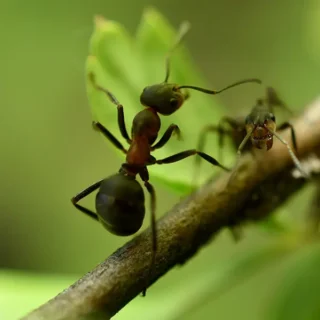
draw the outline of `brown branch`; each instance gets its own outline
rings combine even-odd
[[[268,215],[291,195],[307,182],[302,178],[298,179],[292,178],[292,161],[284,145],[275,140],[272,150],[253,155],[247,153],[240,159],[237,173],[228,185],[230,173],[222,174],[217,178],[183,200],[168,212],[157,224],[158,232],[158,251],[155,271],[152,280],[154,282],[177,264],[181,264],[192,257],[196,252],[223,228],[231,225],[260,219]],[[111,317],[142,291],[149,268],[149,262],[151,253],[150,230],[148,229],[126,244],[85,276],[60,294],[23,318],[25,320],[53,319],[57,320],[86,318],[90,315],[95,319],[107,319]],[[305,111],[294,123],[297,135],[300,159],[305,159],[310,153],[317,152],[320,147],[320,98],[311,105]],[[283,134],[284,138],[289,140],[289,135]]]

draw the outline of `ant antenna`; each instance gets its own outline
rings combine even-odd
[[[179,28],[178,34],[176,40],[174,44],[171,48],[167,54],[165,64],[166,70],[166,74],[164,82],[167,83],[170,75],[170,58],[172,53],[175,49],[181,42],[184,37],[189,30],[191,25],[190,24],[188,21],[183,21],[185,22],[182,22]]]
[[[180,86],[176,88],[178,89],[187,88],[192,89],[203,92],[209,94],[217,94],[222,92],[233,87],[243,84],[248,83],[256,83],[260,84],[263,82],[259,79],[253,78],[249,79],[247,79],[236,82],[220,90],[211,90],[199,87],[186,85]]]

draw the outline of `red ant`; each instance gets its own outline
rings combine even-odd
[[[222,161],[222,149],[224,142],[224,137],[228,136],[232,139],[233,146],[237,151],[239,157],[242,152],[252,152],[256,149],[260,149],[271,150],[273,143],[273,136],[275,136],[284,144],[285,144],[294,163],[303,176],[308,177],[302,168],[301,164],[294,153],[298,153],[295,131],[291,123],[285,122],[278,127],[278,132],[290,128],[291,132],[291,138],[294,151],[293,152],[288,143],[275,132],[276,126],[276,120],[273,111],[273,107],[280,107],[292,114],[292,112],[278,95],[274,88],[267,86],[265,98],[257,100],[256,104],[252,109],[250,114],[246,117],[240,117],[236,118],[228,117],[222,117],[217,125],[209,125],[203,128],[200,134],[197,149],[201,151],[204,149],[207,134],[211,132],[218,132],[219,161]],[[231,233],[237,242],[241,236],[241,230],[236,221],[230,221]],[[193,184],[195,184],[197,174],[197,170],[200,166],[200,159],[195,158],[195,169]],[[259,186],[252,196],[260,198],[260,194],[264,193],[263,189]],[[250,138],[251,144],[247,143]],[[231,181],[233,175],[230,176]]]
[[[112,133],[99,122],[93,122],[94,128],[100,131],[112,144],[126,155],[126,161],[121,166],[119,172],[94,184],[72,198],[72,202],[77,209],[102,223],[111,233],[122,236],[127,236],[136,233],[142,225],[145,214],[144,197],[143,189],[136,180],[136,176],[139,175],[151,197],[151,223],[152,245],[152,255],[150,272],[153,270],[157,248],[156,223],[155,213],[156,203],[155,189],[149,181],[148,166],[158,164],[166,164],[180,161],[190,156],[198,155],[213,165],[225,170],[229,170],[208,154],[192,149],[183,151],[163,159],[158,160],[152,156],[151,152],[164,146],[169,140],[173,133],[180,134],[180,128],[175,124],[171,124],[165,132],[160,140],[156,143],[161,124],[159,114],[170,115],[178,109],[188,97],[188,94],[181,93],[181,89],[186,88],[197,90],[205,93],[214,95],[234,86],[248,82],[262,83],[257,79],[249,79],[235,83],[219,91],[214,91],[192,86],[172,84],[167,83],[170,73],[169,60],[172,49],[166,57],[166,71],[165,82],[144,88],[139,100],[146,108],[138,113],[133,120],[131,134],[131,139],[128,134],[125,123],[123,107],[110,91],[96,84],[94,73],[89,74],[89,78],[95,89],[104,92],[113,104],[117,106],[118,114],[118,125],[122,136],[129,145],[128,151]],[[96,213],[78,204],[77,202],[99,188],[95,201]],[[179,43],[188,29],[188,25],[183,23],[176,42],[173,48]],[[146,292],[146,288],[143,288],[143,296]]]
[[[286,146],[291,157],[295,165],[304,176],[306,176],[306,174],[302,168],[300,162],[294,153],[298,154],[298,151],[295,132],[294,128],[290,122],[284,122],[278,127],[278,131],[284,130],[290,127],[291,133],[291,138],[294,152],[289,145],[276,131],[276,119],[272,109],[276,106],[280,107],[292,113],[285,103],[279,97],[274,88],[270,87],[266,87],[266,97],[263,99],[258,99],[256,104],[252,109],[250,113],[247,117],[241,117],[236,119],[229,117],[223,117],[217,126],[213,125],[206,126],[202,131],[199,138],[198,146],[198,150],[203,150],[206,136],[210,132],[218,132],[218,143],[220,156],[219,158],[221,161],[221,151],[223,144],[223,136],[230,136],[239,157],[243,151],[253,151],[255,148],[260,149],[271,150],[273,143],[273,136],[279,139]],[[196,160],[196,167],[199,167],[200,161]],[[225,128],[224,124],[228,124],[229,128]],[[247,143],[250,138],[251,144]]]

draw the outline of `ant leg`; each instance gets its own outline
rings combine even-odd
[[[213,125],[209,125],[203,128],[203,129],[200,134],[198,142],[197,150],[201,151],[201,153],[204,149],[207,134],[217,132],[218,134],[219,155],[219,159],[221,159],[221,152],[223,144],[223,139],[224,135],[229,134],[231,134],[231,131],[224,130],[222,127],[221,121],[218,126]],[[200,169],[201,159],[200,157],[195,157],[194,166],[194,172],[192,185],[196,185],[196,181],[197,175]]]
[[[190,156],[197,155],[198,155],[205,160],[215,166],[218,166],[223,169],[227,171],[231,171],[230,170],[222,165],[215,159],[207,154],[202,152],[195,149],[190,149],[192,150],[187,150],[173,155],[169,157],[163,159],[157,160],[152,164],[167,164],[177,162],[182,160]]]
[[[273,112],[273,106],[277,106],[282,108],[287,111],[291,114],[293,114],[293,111],[289,109],[289,107],[285,104],[283,100],[281,100],[278,94],[274,88],[272,87],[267,87],[266,92],[267,99],[267,103],[270,111]]]
[[[113,136],[113,134],[100,123],[94,121],[92,124],[94,128],[95,129],[99,130],[115,147],[127,154],[127,151],[115,136]]]
[[[243,150],[245,146],[252,134],[255,128],[254,126],[251,130],[247,131],[247,133],[245,137],[242,141],[239,147],[238,146],[237,154],[238,158],[240,158],[242,150]]]
[[[156,212],[155,214],[156,206],[156,196],[154,187],[149,182],[149,174],[147,168],[145,168],[140,174],[141,179],[144,181],[144,184],[151,197],[151,203],[150,201],[151,209],[151,224],[152,246],[152,251],[151,264],[148,277],[147,278],[147,284],[143,290],[142,295],[145,296],[146,294],[146,290],[153,272],[155,264],[155,260],[157,249],[157,240],[156,219]]]
[[[121,134],[126,141],[130,144],[131,144],[131,140],[127,132],[124,115],[123,105],[119,103],[119,102],[113,94],[108,90],[98,85],[95,80],[95,76],[92,72],[91,74],[90,72],[89,77],[93,85],[96,89],[105,93],[108,97],[111,102],[117,106],[118,114],[118,124]]]
[[[84,190],[71,199],[72,204],[79,210],[97,221],[98,221],[98,219],[97,214],[90,210],[78,204],[77,203],[82,199],[90,194],[94,191],[99,188],[103,180],[97,182]]]
[[[298,150],[297,145],[295,132],[294,128],[292,124],[288,122],[286,122],[284,123],[278,127],[278,130],[283,130],[289,128],[290,128],[291,132],[291,138],[293,146],[293,148],[296,154],[298,154]]]
[[[178,126],[174,124],[171,124],[167,129],[162,137],[155,145],[151,147],[151,151],[153,151],[162,147],[168,142],[172,135],[172,134],[176,133],[178,137],[179,141],[181,138],[181,132]]]
[[[217,132],[218,134],[219,157],[220,160],[222,160],[222,149],[224,142],[223,138],[226,135],[232,136],[232,131],[233,130],[235,130],[239,127],[239,123],[235,120],[233,118],[227,117],[222,117],[220,121],[219,122],[218,126],[213,125],[209,125],[205,127],[204,128],[200,134],[198,145],[198,150],[203,151],[204,148],[206,135],[210,132]],[[229,130],[223,128],[223,123],[225,123],[229,125],[230,126],[232,130]],[[201,160],[199,159],[198,163]]]
[[[268,131],[273,134],[276,138],[286,146],[291,157],[294,163],[297,168],[302,174],[305,178],[309,178],[309,175],[304,171],[300,162],[292,150],[287,141],[284,140],[278,133],[274,131],[269,128],[268,127]]]
[[[244,148],[246,144],[250,138],[252,134],[255,129],[255,125],[251,130],[248,130],[246,135],[242,141],[239,147],[238,148],[237,153],[237,157],[236,162],[232,170],[232,172],[229,178],[227,186],[228,185],[229,185],[234,178],[239,166],[239,162],[241,155],[242,151]]]

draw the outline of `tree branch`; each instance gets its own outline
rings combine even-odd
[[[195,253],[224,227],[231,226],[249,221],[261,219],[269,215],[290,196],[306,184],[305,179],[292,177],[292,161],[285,146],[276,140],[272,149],[266,153],[244,154],[239,161],[237,168],[237,174],[230,180],[230,173],[223,173],[194,193],[184,199],[157,222],[158,236],[158,249],[155,270],[151,281],[154,282],[177,264],[181,264],[192,257]],[[88,318],[92,319],[109,318],[115,314],[142,291],[148,273],[151,254],[151,241],[150,230],[149,228],[115,252],[103,262],[77,282],[57,296],[23,318],[25,320],[34,320],[45,319],[64,320]],[[301,116],[294,122],[297,138],[300,159],[304,159],[312,153],[319,152],[320,144],[320,98],[307,108]],[[289,141],[289,135],[283,133],[283,137]]]

